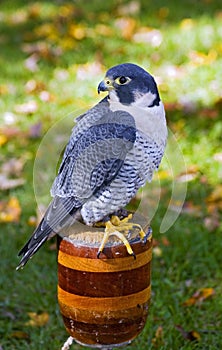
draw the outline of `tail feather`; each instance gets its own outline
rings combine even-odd
[[[43,218],[36,230],[35,229],[34,233],[28,241],[20,251],[19,250],[18,256],[22,256],[21,260],[19,264],[16,269],[17,270],[22,267],[24,267],[28,260],[35,254],[48,238],[50,234],[52,231],[51,227],[45,227],[45,229],[43,232],[41,228],[44,221],[44,218]]]
[[[21,250],[20,250],[18,255],[22,257],[20,262],[17,268],[17,270],[25,265],[30,258],[35,254],[45,241],[54,235],[59,232],[64,228],[71,225],[75,220],[75,214],[78,210],[78,206],[76,209],[76,201],[72,197],[68,198],[55,197],[49,206],[43,218],[31,237]]]

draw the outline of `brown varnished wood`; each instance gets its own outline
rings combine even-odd
[[[64,323],[68,332],[69,332],[74,339],[78,339],[82,343],[91,345],[94,344],[100,344],[107,345],[122,343],[126,342],[133,339],[140,333],[144,326],[147,317],[142,317],[132,320],[128,320],[124,322],[105,325],[95,324],[90,324],[82,323],[74,321],[74,322],[67,318],[63,316]]]
[[[112,272],[107,273],[105,272],[88,272],[70,269],[59,264],[58,267],[58,274],[59,286],[64,290],[70,293],[78,295],[94,297],[111,297],[122,296],[130,294],[136,293],[143,290],[149,286],[150,282],[149,274],[150,268],[150,263],[146,264],[136,269],[126,271]]]
[[[80,257],[75,255],[71,255],[74,251],[68,248],[70,244],[68,241],[67,244],[60,244],[64,247],[68,246],[66,252],[60,249],[58,256],[58,260],[59,264],[70,268],[76,270],[92,272],[111,272],[118,271],[131,270],[136,269],[146,264],[151,261],[152,255],[152,250],[153,249],[149,248],[150,243],[146,246],[146,250],[136,255],[136,259],[132,256],[127,256],[120,259],[116,258],[93,258],[95,259]],[[75,256],[75,259],[72,257]]]
[[[108,345],[121,344],[132,340],[141,332],[144,327],[147,317],[151,293],[150,279],[152,252],[152,236],[150,232],[145,243],[136,236],[129,242],[137,257],[136,260],[128,254],[125,246],[120,242],[109,242],[98,259],[97,255],[103,231],[97,232],[95,228],[91,232],[89,227],[83,227],[81,225],[70,229],[64,235],[58,238],[58,300],[65,327],[71,336],[76,340],[87,345]]]
[[[59,236],[59,250],[72,256],[79,257],[94,259],[98,259],[97,255],[98,253],[98,247],[87,246],[83,244],[79,244],[74,245],[70,242],[65,239],[61,240]],[[100,255],[100,259],[119,259],[125,257],[129,257],[126,247],[122,244],[118,244],[111,247],[105,247],[103,252]],[[151,235],[145,244],[138,239],[136,242],[131,242],[131,246],[133,250],[136,255],[141,253],[152,247],[152,240]]]
[[[125,308],[116,310],[103,309],[102,311],[97,310],[95,315],[95,310],[91,309],[79,309],[77,305],[68,305],[60,300],[60,310],[63,316],[70,318],[70,315],[75,315],[75,320],[79,322],[83,322],[93,324],[93,323],[100,324],[109,324],[118,323],[120,319],[121,321],[129,319],[133,320],[148,314],[149,306],[149,300],[144,303],[135,305],[134,307]]]
[[[137,306],[139,304],[147,302],[150,298],[151,289],[150,286],[140,292],[124,296],[116,297],[93,297],[80,296],[68,293],[62,289],[58,285],[58,297],[60,301],[70,307],[75,306],[79,309],[88,309],[96,311],[100,311],[109,310],[113,311],[125,309]]]

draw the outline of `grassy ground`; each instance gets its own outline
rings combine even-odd
[[[128,347],[132,350],[143,349],[222,349],[222,294],[221,251],[222,246],[220,217],[222,206],[222,159],[221,146],[222,124],[222,82],[220,73],[222,69],[222,1],[178,2],[171,0],[166,3],[162,1],[88,1],[62,2],[2,0],[0,10],[0,156],[1,174],[14,180],[23,179],[25,183],[19,186],[10,186],[2,180],[0,198],[1,220],[0,245],[1,256],[0,275],[0,349],[34,349],[60,349],[67,337],[58,309],[56,291],[56,252],[52,242],[45,245],[24,270],[16,272],[17,253],[33,230],[36,202],[40,204],[49,200],[48,189],[57,164],[53,159],[61,150],[70,128],[70,117],[62,118],[72,113],[77,114],[98,101],[96,87],[107,68],[118,63],[130,61],[141,65],[156,76],[166,108],[169,128],[172,132],[166,156],[159,172],[152,184],[145,188],[141,208],[148,206],[155,238],[152,274],[152,301],[149,317],[143,333]],[[33,170],[36,153],[40,144],[40,162],[46,153],[47,162]],[[58,149],[44,136],[48,129],[55,136]],[[30,323],[30,312],[39,313],[40,317],[39,326],[35,316],[34,324]],[[178,219],[173,223],[182,204],[185,193],[186,199]],[[162,222],[167,210],[168,226]],[[74,344],[72,349],[80,349],[79,345]],[[48,174],[47,166],[54,169]],[[11,159],[10,171],[6,170]],[[183,176],[186,167],[188,177]]]

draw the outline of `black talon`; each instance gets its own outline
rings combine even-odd
[[[102,251],[98,251],[97,256],[98,260],[99,259],[101,252]]]
[[[134,258],[135,261],[136,259],[136,255],[133,251],[132,255]]]

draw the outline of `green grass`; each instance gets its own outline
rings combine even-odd
[[[170,141],[167,153],[174,175],[179,175],[186,167],[189,173],[196,175],[187,184],[186,202],[190,211],[182,213],[168,232],[158,233],[171,197],[173,185],[181,186],[185,192],[185,184],[180,185],[170,173],[164,177],[164,172],[169,172],[169,163],[166,156],[161,166],[159,180],[157,175],[152,184],[146,186],[147,204],[155,214],[152,221],[153,235],[158,242],[160,255],[154,252],[152,270],[152,300],[148,320],[144,331],[128,348],[132,350],[147,349],[173,350],[182,349],[222,349],[222,303],[221,299],[222,285],[221,225],[208,229],[204,223],[207,216],[213,219],[206,198],[221,184],[222,164],[214,156],[221,151],[222,117],[221,93],[222,89],[221,71],[222,67],[222,10],[221,1],[182,2],[158,0],[154,2],[143,0],[139,12],[124,15],[119,5],[127,4],[127,1],[69,1],[65,2],[2,0],[0,11],[0,134],[15,128],[19,131],[1,147],[0,166],[13,157],[23,157],[26,161],[22,175],[26,181],[25,185],[0,193],[0,202],[14,196],[19,199],[22,209],[22,215],[18,223],[1,224],[0,241],[1,262],[0,267],[0,348],[4,350],[38,350],[60,349],[67,337],[58,308],[56,292],[57,281],[56,252],[50,250],[50,243],[46,244],[22,271],[15,271],[18,262],[17,253],[34,229],[28,225],[29,217],[36,214],[36,202],[47,201],[51,177],[55,172],[60,150],[71,129],[69,114],[77,115],[100,100],[95,91],[107,68],[118,63],[130,61],[141,65],[157,77],[161,95],[167,110],[168,125],[176,138],[176,145]],[[47,130],[57,131],[63,138],[57,139],[58,146],[56,159],[51,155],[48,171],[47,164],[36,170],[34,176],[46,172],[49,176],[45,184],[41,183],[35,197],[36,183],[33,189],[33,167],[38,147],[44,150]],[[162,42],[156,46],[149,42],[136,42],[132,36],[143,27],[156,28]],[[209,287],[214,288],[215,294],[201,303],[188,307],[183,306],[183,302],[190,298],[196,290]],[[49,323],[41,327],[27,326],[28,312],[45,312],[50,315]],[[119,28],[117,19],[121,17],[131,19],[131,35],[126,38]],[[36,112],[28,114],[18,112],[18,106],[31,100],[37,103]],[[200,335],[200,341],[189,341],[177,330],[179,324],[186,332],[197,331]],[[24,136],[36,123],[41,123],[42,131],[37,139]],[[27,60],[33,53],[36,58],[36,71],[27,70]],[[213,204],[213,209],[219,217],[222,198],[222,194]],[[81,39],[76,39],[70,32],[72,25],[80,28]],[[42,87],[29,91],[27,83],[33,79]],[[160,326],[164,335],[154,343],[155,333]],[[41,96],[41,90],[47,91],[51,97],[45,103]],[[7,113],[12,113],[13,123],[7,124]],[[180,198],[179,187],[176,187],[175,200]],[[167,237],[169,244],[164,244],[163,237]],[[159,188],[162,194],[158,204]],[[76,343],[72,349],[81,349]]]

